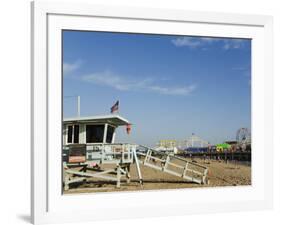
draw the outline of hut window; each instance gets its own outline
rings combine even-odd
[[[73,128],[72,130],[73,127],[72,126],[68,126],[67,142],[69,143],[72,143],[72,138]]]
[[[103,141],[104,129],[104,125],[87,125],[86,128],[86,142],[89,143],[102,143]]]
[[[70,125],[69,127],[68,125],[67,141],[69,143],[79,143],[79,125]]]
[[[74,143],[79,143],[79,125],[74,125]]]
[[[115,128],[111,126],[108,126],[107,130],[106,143],[112,143],[112,139]]]

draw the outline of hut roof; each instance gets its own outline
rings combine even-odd
[[[130,124],[130,122],[126,119],[119,115],[115,114],[112,114],[108,115],[104,115],[94,116],[82,117],[64,118],[63,120],[64,124],[79,122],[80,123],[106,123],[111,124],[117,126],[122,126]]]

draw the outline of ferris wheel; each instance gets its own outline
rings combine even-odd
[[[251,136],[250,132],[248,128],[241,128],[237,131],[236,136],[236,141],[241,144],[243,143],[247,143],[250,142]]]

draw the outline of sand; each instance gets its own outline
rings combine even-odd
[[[87,193],[104,192],[127,191],[153,190],[162,189],[196,188],[213,187],[224,186],[228,186],[251,185],[251,167],[248,165],[244,165],[236,163],[225,163],[225,161],[209,160],[205,161],[198,159],[196,159],[197,162],[209,168],[208,179],[208,184],[202,185],[189,182],[181,178],[150,168],[141,165],[141,170],[143,178],[143,186],[139,185],[139,180],[137,174],[136,168],[134,164],[131,165],[131,182],[127,185],[125,177],[122,181],[120,188],[116,188],[116,182],[107,181],[95,178],[91,179],[85,183],[79,183],[70,185],[70,189],[68,191],[64,191],[64,194]]]

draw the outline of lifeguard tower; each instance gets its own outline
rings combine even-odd
[[[142,180],[139,164],[136,154],[136,149],[137,145],[125,143],[115,143],[116,129],[120,126],[126,126],[127,131],[129,131],[131,125],[129,121],[121,116],[116,114],[112,114],[110,115],[106,115],[86,117],[66,118],[63,122],[63,149],[64,183],[64,189],[68,190],[70,183],[85,181],[88,178],[99,178],[116,182],[117,187],[120,187],[120,181],[122,176],[126,176],[128,182],[130,182],[130,165],[135,162],[141,184]],[[112,164],[114,168],[102,171],[98,166],[102,164]],[[113,173],[117,176],[112,176]],[[86,170],[92,170],[89,172]]]

